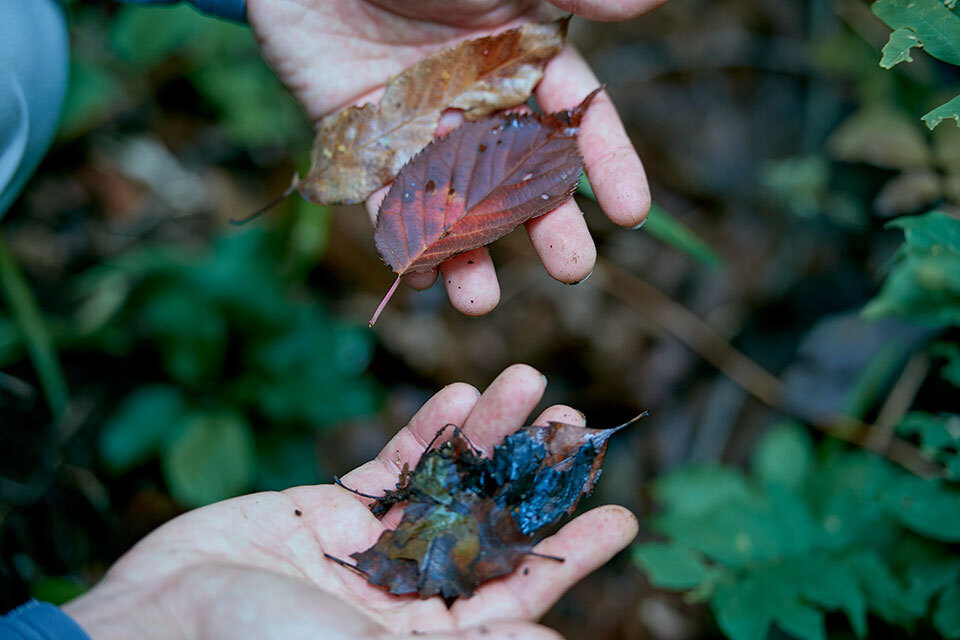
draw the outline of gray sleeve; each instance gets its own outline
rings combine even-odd
[[[62,8],[56,0],[0,1],[0,219],[12,204],[39,163],[54,138],[67,83],[68,63],[68,42],[65,19]]]

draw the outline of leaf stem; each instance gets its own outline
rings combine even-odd
[[[396,280],[380,303],[370,320],[368,324],[372,328],[387,304],[399,286],[402,276],[398,275]]]

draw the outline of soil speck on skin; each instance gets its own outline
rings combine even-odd
[[[474,300],[471,299],[470,302],[472,304],[474,304]]]
[[[487,635],[489,633],[489,629],[485,626],[480,626],[479,629],[479,633],[483,635]]]
[[[470,260],[468,260],[467,264],[474,264],[474,261]]]
[[[523,570],[523,575],[528,575],[530,570],[529,571],[529,567],[525,567]]]
[[[302,511],[298,509],[295,509],[294,514],[298,517],[302,516]]]
[[[423,635],[427,634],[426,633],[426,632],[418,630],[412,630],[411,633],[416,636]]]

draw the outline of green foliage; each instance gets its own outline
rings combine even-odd
[[[927,53],[940,60],[960,66],[960,18],[954,11],[956,0],[879,0],[872,5],[872,12],[893,29],[888,42],[883,48],[880,66],[888,69],[903,61],[911,62],[910,49],[915,46],[924,48]],[[925,114],[922,119],[931,130],[938,126],[943,120],[953,118],[960,127],[960,95]]]
[[[960,414],[947,414],[935,415],[920,411],[915,411],[907,414],[897,427],[898,433],[907,436],[918,436],[923,452],[931,459],[943,465],[951,478],[960,479]]]
[[[240,494],[248,487],[254,467],[253,435],[248,424],[237,416],[227,413],[195,413],[187,418],[167,435],[161,455],[164,473],[172,496],[186,506],[200,506]]]
[[[302,267],[289,263],[284,235],[254,228],[217,238],[209,253],[194,255],[158,246],[120,258],[111,266],[98,267],[84,277],[84,292],[89,305],[80,308],[90,343],[101,344],[118,334],[126,337],[119,350],[154,354],[167,382],[139,387],[126,397],[104,426],[99,445],[105,464],[118,474],[158,456],[173,497],[189,506],[204,504],[256,487],[276,489],[319,481],[319,471],[314,459],[311,432],[341,421],[373,413],[379,405],[380,390],[365,372],[373,352],[373,335],[360,326],[343,322],[328,315],[318,300],[311,300],[296,282]]]
[[[231,142],[242,147],[254,147],[278,143],[301,149],[309,144],[311,131],[307,120],[294,100],[260,57],[254,38],[248,28],[202,15],[185,5],[160,7],[123,6],[108,25],[101,24],[93,11],[76,11],[75,28],[89,38],[106,40],[108,47],[74,46],[68,89],[60,127],[60,136],[75,137],[103,123],[123,107],[153,100],[151,80],[144,72],[159,69],[158,78],[178,77],[187,80],[218,115],[218,122]]]
[[[953,118],[956,122],[958,127],[960,127],[960,94],[949,101],[925,114],[922,119],[931,130],[937,127],[943,120]]]
[[[935,358],[940,358],[946,361],[940,371],[940,376],[954,386],[960,389],[960,345],[955,343],[943,342],[933,343],[929,350],[930,355]]]
[[[119,473],[145,461],[157,452],[169,429],[183,420],[186,409],[185,399],[179,389],[168,385],[142,386],[125,398],[110,420],[105,423],[100,434],[99,450],[104,461],[112,471]]]
[[[865,307],[864,313],[867,318],[878,318],[891,315],[898,315],[918,322],[944,326],[960,323],[960,220],[941,212],[935,211],[921,216],[897,218],[889,226],[905,230],[905,242],[896,255],[880,294]]]
[[[913,31],[928,54],[951,64],[960,65],[960,18],[940,0],[879,0],[871,6],[873,13],[893,29],[909,28]]]
[[[724,467],[691,467],[677,470],[656,481],[655,495],[664,509],[652,526],[671,542],[643,544],[634,549],[634,558],[649,574],[652,584],[671,589],[693,589],[690,597],[708,601],[722,631],[733,640],[763,640],[773,625],[792,637],[811,640],[825,638],[825,613],[842,611],[859,638],[867,635],[867,613],[912,630],[923,620],[928,620],[945,635],[956,634],[956,585],[960,583],[960,561],[942,542],[960,542],[960,489],[941,482],[921,479],[863,451],[844,451],[828,440],[817,449],[800,426],[787,423],[771,428],[755,449],[751,474]]]
[[[880,66],[889,69],[903,61],[912,62],[913,60],[910,54],[910,48],[922,46],[914,30],[909,27],[900,27],[891,32],[888,43],[882,48],[882,57],[880,62]]]

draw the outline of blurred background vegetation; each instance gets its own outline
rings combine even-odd
[[[497,310],[480,320],[452,312],[441,288],[400,294],[372,332],[363,323],[393,278],[376,257],[367,215],[358,207],[322,208],[291,198],[255,224],[228,226],[279,192],[306,162],[312,127],[262,62],[248,29],[199,16],[187,7],[140,8],[95,1],[71,5],[71,85],[57,143],[0,228],[0,595],[5,609],[30,596],[61,602],[89,587],[136,539],[186,509],[245,492],[326,481],[372,456],[435,389],[459,379],[483,388],[507,364],[527,361],[551,378],[544,404],[571,403],[597,425],[616,424],[646,408],[653,417],[613,442],[593,504],[616,501],[640,513],[644,528],[635,547],[576,587],[545,619],[570,638],[685,638],[960,637],[960,330],[960,128],[954,126],[960,80],[960,17],[950,2],[925,1],[881,1],[884,24],[865,1],[673,0],[647,17],[621,24],[572,23],[571,34],[608,87],[646,164],[658,204],[643,230],[625,231],[607,223],[582,184],[583,203],[602,258],[591,280],[571,288],[549,280],[520,231],[492,246],[504,294]]]

